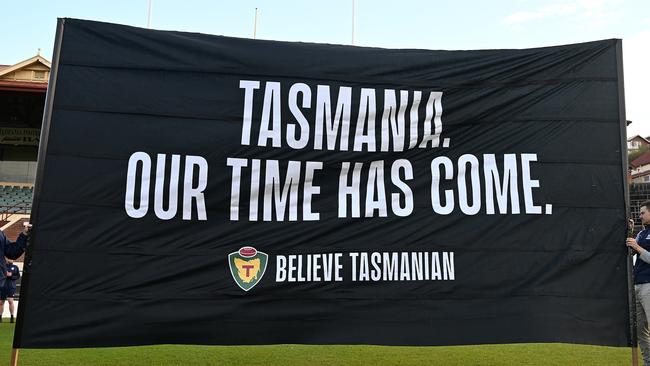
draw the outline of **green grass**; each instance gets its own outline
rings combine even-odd
[[[289,365],[293,366],[312,365],[446,365],[601,365],[606,366],[631,364],[631,352],[629,348],[622,348],[559,344],[518,344],[512,345],[455,346],[451,347],[397,347],[375,346],[314,346],[292,345],[258,346],[185,346],[171,345],[113,348],[48,350],[22,349],[19,355],[19,366],[37,365],[109,365],[113,366],[128,365],[240,365],[244,366],[267,365]],[[0,323],[0,366],[9,361],[14,328],[14,324]]]

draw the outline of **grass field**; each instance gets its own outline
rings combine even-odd
[[[418,365],[587,365],[601,365],[606,366],[631,364],[631,352],[629,348],[621,348],[558,344],[520,344],[512,345],[457,346],[451,347],[396,347],[374,346],[313,346],[291,345],[261,346],[182,346],[172,345],[114,348],[47,350],[23,349],[19,355],[19,365],[27,366],[74,365],[109,365],[113,366],[124,365],[239,365],[244,366],[267,365],[297,366],[308,365]],[[14,328],[14,324],[0,323],[0,366],[9,363]]]

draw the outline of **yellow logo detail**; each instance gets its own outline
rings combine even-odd
[[[234,258],[234,263],[237,269],[237,273],[239,278],[245,283],[250,283],[252,280],[257,278],[258,273],[260,269],[260,259],[258,258],[250,260],[243,260],[238,258]]]

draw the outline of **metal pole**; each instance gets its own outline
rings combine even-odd
[[[352,0],[352,20],[351,39],[351,44],[354,45],[355,43],[355,8],[356,0]]]
[[[634,304],[634,306],[629,306],[630,314],[629,313],[630,324],[634,323],[635,327],[631,325],[630,330],[634,336],[631,337],[632,341],[632,345],[631,349],[632,353],[632,366],[638,366],[638,350],[636,338],[636,304],[634,288],[633,269],[632,256],[634,251],[630,248],[628,252],[627,264],[628,296],[628,300],[630,304]],[[634,231],[634,224],[632,220],[628,233],[628,237],[633,237]]]
[[[151,28],[151,20],[152,8],[152,4],[153,0],[148,0],[148,6],[147,23],[147,28]]]
[[[253,39],[256,39],[257,20],[258,18],[258,8],[255,8],[254,24],[253,33]]]
[[[10,366],[16,366],[18,365],[18,361],[19,349],[13,347],[11,355]]]
[[[65,18],[59,18],[57,23],[56,36],[54,46],[54,51],[50,76],[45,101],[37,159],[37,168],[32,202],[32,211],[30,217],[30,222],[34,225],[29,237],[25,254],[21,289],[20,294],[20,304],[17,315],[13,343],[13,349],[19,349],[23,340],[23,330],[25,322],[26,310],[28,308],[32,260],[33,251],[39,232],[40,199],[43,182],[50,129],[52,122],[53,106],[58,74],[60,66],[60,56],[65,23]],[[16,360],[18,355],[16,351]]]
[[[627,179],[628,171],[627,142],[627,125],[625,113],[624,81],[623,74],[623,63],[622,40],[619,39],[615,41],[616,55],[618,100],[620,135],[622,166],[623,189],[626,214],[626,225],[628,225],[630,217],[629,188]],[[637,355],[638,351],[637,326],[636,305],[636,298],[634,288],[633,268],[632,257],[628,250],[627,261],[627,276],[628,298],[628,306],[630,326],[630,343],[632,354],[632,366],[638,366],[638,359]]]

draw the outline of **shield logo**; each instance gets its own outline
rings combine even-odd
[[[238,286],[244,291],[248,291],[254,287],[261,279],[265,272],[268,260],[268,255],[265,253],[257,251],[255,248],[248,246],[240,248],[239,250],[228,255],[230,270],[233,277]]]

